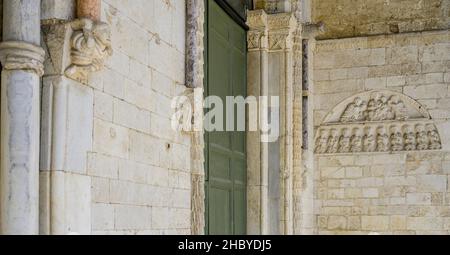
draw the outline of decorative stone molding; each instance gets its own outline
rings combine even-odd
[[[291,49],[293,45],[293,33],[296,27],[297,21],[292,13],[281,13],[279,14],[273,14],[268,16],[269,42],[268,41],[269,46],[269,50],[273,51],[286,50]]]
[[[52,70],[49,70],[49,74],[64,74],[69,78],[82,83],[87,83],[88,73],[99,71],[103,68],[104,62],[112,53],[110,28],[107,23],[99,22],[84,18],[69,22],[50,25],[44,29],[44,40],[49,52]]]
[[[45,51],[40,47],[26,42],[20,41],[9,41],[0,43],[0,60],[5,70],[25,70],[34,72],[40,76],[44,75],[44,69],[43,64],[45,56]]]
[[[429,113],[425,109],[425,108],[416,101],[405,95],[394,91],[381,90],[379,91],[371,91],[362,93],[349,98],[345,100],[333,109],[327,116],[324,121],[324,123],[337,123],[360,122],[366,122],[394,120],[427,119],[431,118]]]
[[[430,116],[420,104],[414,100],[400,93],[389,91],[376,91],[374,92],[366,92],[352,97],[339,104],[326,118],[324,124],[319,127],[316,138],[315,151],[318,154],[352,153],[369,152],[388,152],[434,150],[438,150],[442,148],[440,136],[437,128]]]

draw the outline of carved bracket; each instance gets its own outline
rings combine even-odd
[[[102,69],[107,58],[112,55],[111,38],[110,28],[107,23],[99,22],[84,18],[65,23],[50,25],[44,28],[44,38],[50,57],[51,64],[47,73],[65,75],[69,78],[86,84],[89,73],[98,71]]]
[[[297,23],[295,17],[292,13],[266,14],[265,10],[257,10],[253,11],[249,11],[247,24],[250,28],[248,35],[248,47],[249,51],[255,50],[266,49],[273,51],[278,51],[291,49],[293,45],[293,34],[297,26]]]
[[[350,98],[338,105],[325,119],[325,123],[320,126],[317,133],[315,145],[315,153],[320,154],[376,152],[411,151],[438,150],[442,148],[441,139],[436,126],[423,106],[414,100],[400,93],[389,91],[376,91],[363,93]]]

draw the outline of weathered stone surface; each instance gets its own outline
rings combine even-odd
[[[448,31],[416,33],[319,41],[316,46],[315,67],[315,102],[316,149],[318,153],[326,151],[327,155],[317,156],[316,169],[315,214],[323,221],[315,227],[321,233],[351,233],[355,231],[388,233],[429,234],[442,234],[443,230],[440,223],[445,216],[448,209],[448,175],[446,158],[448,135],[447,129],[450,118],[447,107],[448,85],[445,68],[443,62],[448,56]],[[379,90],[401,95],[406,95],[413,100],[402,99],[405,105],[416,106],[403,112],[416,116],[399,121],[402,130],[390,127],[377,135],[378,141],[374,152],[370,147],[371,115],[368,100],[363,94],[372,94]],[[433,129],[440,132],[441,146],[430,146],[430,151],[411,151],[431,145],[430,140],[438,141],[434,131],[428,133],[425,123],[433,123]],[[348,208],[354,216],[362,217],[360,224],[355,217],[353,224],[347,217],[347,228],[338,229],[337,219],[349,215]],[[401,142],[407,152],[375,153],[383,144],[383,140],[394,150],[400,149]],[[408,119],[425,119],[423,126],[418,123],[417,131],[407,127]],[[386,121],[381,118],[373,129],[381,131],[384,123],[396,124],[395,120]],[[372,49],[381,49],[373,53],[379,59],[370,61],[363,58],[370,56]],[[334,216],[331,224],[322,217],[330,214]],[[355,80],[362,80],[363,87],[353,86]],[[361,130],[364,135],[362,149],[360,142]],[[358,130],[358,125],[362,125],[367,129]],[[356,150],[364,153],[355,154]],[[406,132],[395,136],[399,132]]]
[[[313,22],[323,21],[327,29],[325,33],[319,38],[344,38],[358,36],[397,33],[428,30],[445,29],[449,29],[449,19],[447,12],[450,3],[446,1],[436,0],[422,1],[418,0],[404,1],[365,0],[351,1],[340,0],[332,1],[327,1],[313,0]]]

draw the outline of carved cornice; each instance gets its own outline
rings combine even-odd
[[[43,64],[45,56],[45,51],[40,47],[26,42],[20,41],[8,41],[0,43],[0,60],[5,70],[23,70],[30,71],[34,72],[40,76],[42,76],[44,72]]]
[[[111,37],[110,28],[107,23],[94,21],[86,18],[82,18],[66,23],[49,25],[44,30],[44,40],[49,52],[51,64],[48,68],[51,74],[55,74],[64,75],[71,79],[75,80],[82,83],[87,83],[88,73],[99,71],[103,68],[105,60],[112,55]]]

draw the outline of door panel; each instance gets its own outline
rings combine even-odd
[[[210,132],[205,135],[206,141],[206,160],[205,167],[207,172],[206,191],[207,197],[206,228],[207,234],[246,234],[246,222],[247,208],[246,187],[247,173],[245,132]],[[206,96],[219,96],[224,104],[223,116],[226,116],[226,96],[241,96],[246,97],[246,31],[228,16],[214,0],[208,0],[207,39],[207,73]],[[234,108],[234,125],[237,126],[237,107]],[[224,121],[224,130],[226,130],[226,121]]]

